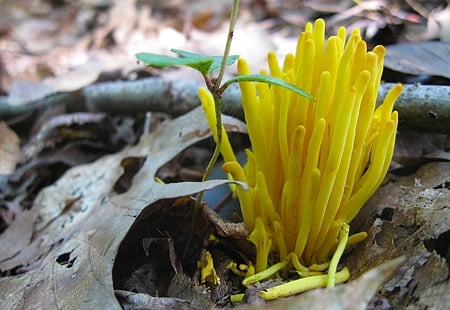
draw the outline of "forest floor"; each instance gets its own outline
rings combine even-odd
[[[230,262],[242,259],[241,251],[254,251],[245,239],[245,227],[234,223],[240,219],[238,202],[230,197],[226,179],[217,164],[212,181],[200,182],[214,146],[197,99],[197,89],[203,82],[202,76],[190,68],[147,68],[134,57],[138,52],[172,55],[172,48],[208,55],[222,55],[226,39],[232,1],[180,0],[154,1],[118,0],[48,1],[0,0],[0,300],[3,309],[103,308],[108,309],[198,309],[238,307],[260,308],[263,302],[258,296],[259,286],[243,287],[241,279],[226,267]],[[450,97],[448,90],[450,83],[450,9],[446,1],[395,0],[359,1],[298,1],[242,0],[231,51],[248,60],[254,73],[267,66],[267,51],[274,51],[280,58],[294,50],[298,35],[306,23],[320,17],[326,20],[327,35],[335,34],[340,26],[360,28],[369,50],[380,43],[387,47],[383,80],[390,83],[433,85],[445,95],[439,97],[439,107],[411,108],[411,113],[399,113],[400,123],[395,151],[390,170],[384,182],[351,224],[352,231],[367,231],[368,237],[345,254],[342,263],[350,269],[351,279],[333,290],[319,289],[280,301],[268,302],[266,306],[271,309],[295,308],[374,309],[450,309],[450,142],[449,133]],[[239,155],[249,145],[239,100],[230,94],[230,104],[224,103],[226,128],[232,128],[231,141]],[[220,282],[201,283],[198,264],[211,252]],[[193,213],[193,195],[207,189],[201,214]],[[231,303],[229,296],[245,292],[244,305]],[[227,78],[236,75],[235,65],[226,70]]]

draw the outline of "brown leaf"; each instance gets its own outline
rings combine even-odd
[[[5,122],[1,121],[0,124],[0,174],[9,174],[14,172],[17,162],[20,160],[21,154],[19,143],[20,143],[19,138],[15,132],[9,128]]]
[[[99,113],[77,112],[79,113],[65,114],[59,115],[52,117],[45,122],[31,140],[24,148],[24,152],[27,157],[31,158],[35,156],[50,144],[54,144],[57,139],[54,132],[56,128],[64,126],[79,125],[84,125],[90,123],[98,124],[106,118],[106,113]],[[80,133],[79,136],[87,135]],[[78,134],[72,134],[75,136]]]
[[[8,100],[8,104],[13,106],[17,106],[30,103],[36,101],[56,92],[54,89],[49,86],[44,84],[21,80],[15,80],[12,84]]]
[[[411,43],[404,43],[388,46],[384,63],[385,66],[393,70],[409,74],[418,75],[432,75],[450,78],[450,60],[448,56],[450,53],[450,43],[446,43],[437,41],[427,41],[429,42]]]
[[[75,167],[67,171],[64,176],[54,184],[42,190],[36,199],[32,209],[38,212],[32,227],[31,238],[26,241],[24,247],[17,253],[6,255],[3,250],[18,240],[4,240],[5,234],[1,234],[2,248],[0,255],[0,268],[5,274],[13,273],[18,275],[0,278],[0,297],[5,308],[54,308],[77,309],[81,304],[86,308],[120,309],[114,294],[111,272],[120,243],[136,218],[144,208],[161,199],[185,196],[229,182],[225,180],[213,180],[201,183],[191,182],[168,184],[159,184],[154,180],[154,176],[159,167],[175,156],[183,149],[209,136],[210,131],[199,108],[168,124],[160,131],[143,137],[139,143],[116,154],[106,156],[92,163]],[[141,157],[147,156],[145,163],[134,177],[132,186],[124,194],[117,194],[112,190],[123,171],[121,160],[127,157]],[[237,128],[245,128],[240,121],[224,118],[226,123]],[[21,221],[17,219],[8,229],[13,229]],[[30,216],[27,212],[22,216]]]
[[[437,8],[429,13],[427,12],[423,12],[426,17],[427,15],[427,24],[425,28],[423,24],[407,24],[406,33],[407,38],[411,41],[423,41],[428,40],[439,39],[444,42],[450,42],[450,6],[447,6],[445,9]]]
[[[427,159],[450,160],[450,152],[446,151],[447,147],[447,144],[450,144],[450,136],[443,134],[430,133],[419,131],[412,131],[402,130],[401,134],[397,136],[393,160],[396,162],[406,166],[410,166],[417,165]]]
[[[237,239],[243,239],[248,237],[249,233],[248,229],[243,222],[237,223],[233,223],[224,221],[216,212],[209,208],[205,207],[204,212],[206,216],[211,223],[215,228],[218,234],[223,237],[231,237]]]
[[[448,181],[450,177],[450,162],[433,162],[423,166],[414,174],[407,176],[388,175],[386,184],[380,188],[368,202],[352,223],[352,228],[367,231],[368,236],[365,242],[358,246],[348,259],[348,264],[353,277],[387,260],[402,255],[407,255],[407,262],[395,274],[393,278],[382,289],[384,297],[397,308],[406,308],[410,305],[427,307],[440,310],[441,298],[430,298],[438,292],[449,286],[448,251],[449,247],[450,199],[450,192],[448,188]]]

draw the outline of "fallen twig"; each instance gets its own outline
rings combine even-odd
[[[133,81],[119,81],[98,83],[73,92],[53,94],[44,98],[23,105],[15,106],[8,105],[8,97],[0,97],[0,119],[7,119],[56,105],[65,105],[68,111],[75,112],[85,111],[110,113],[115,114],[127,114],[144,113],[148,111],[163,112],[176,116],[182,115],[200,104],[197,93],[200,83],[188,80],[167,80],[160,78],[150,78]],[[399,113],[399,125],[404,128],[443,133],[450,133],[450,86],[418,85],[404,85],[404,89],[394,107]],[[237,85],[231,85],[223,95],[223,108],[225,113],[242,119],[243,115],[240,103],[240,91]],[[384,83],[380,88],[378,102],[382,102],[389,89],[393,87],[393,83]]]

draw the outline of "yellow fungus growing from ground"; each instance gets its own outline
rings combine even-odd
[[[319,18],[314,24],[308,23],[299,37],[295,54],[287,54],[281,66],[273,52],[268,55],[269,72],[262,73],[282,79],[310,93],[316,100],[310,100],[282,87],[258,82],[240,82],[243,107],[252,149],[247,151],[247,162],[244,167],[232,159],[232,149],[227,138],[223,139],[222,151],[225,158],[224,170],[232,175],[234,179],[249,184],[249,191],[237,187],[243,218],[250,232],[249,239],[256,247],[255,274],[251,275],[247,273],[243,283],[248,284],[278,275],[288,275],[287,271],[296,271],[303,282],[295,280],[261,293],[262,298],[270,299],[320,286],[331,287],[350,278],[347,270],[337,271],[339,260],[346,246],[364,239],[364,232],[349,237],[349,224],[363,205],[380,185],[387,172],[393,152],[398,120],[397,112],[393,112],[393,106],[402,89],[400,84],[392,88],[380,106],[375,106],[382,73],[385,50],[384,46],[377,46],[369,53],[358,29],[353,30],[348,36],[345,28],[340,28],[336,36],[325,39],[325,22]],[[213,105],[213,97],[204,89],[200,89],[199,94],[203,107]],[[251,74],[249,65],[241,58],[238,62],[238,75]],[[211,128],[215,128],[213,109],[204,108]]]
[[[197,266],[201,271],[201,283],[203,284],[207,282],[214,285],[218,285],[220,283],[220,279],[217,275],[214,265],[212,257],[212,255],[207,250],[204,255],[203,259],[201,261],[197,262]]]

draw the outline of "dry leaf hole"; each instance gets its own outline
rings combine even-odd
[[[383,220],[390,221],[392,221],[393,216],[394,212],[394,209],[387,207],[382,210],[380,218]]]
[[[131,187],[133,178],[139,171],[146,159],[146,157],[128,157],[121,160],[121,165],[124,171],[122,175],[118,178],[113,187],[113,189],[115,192],[120,194],[126,192]]]
[[[68,268],[71,268],[74,264],[75,260],[76,262],[77,257],[72,257],[71,259],[71,252],[66,252],[61,254],[56,258],[56,262],[59,264]]]

